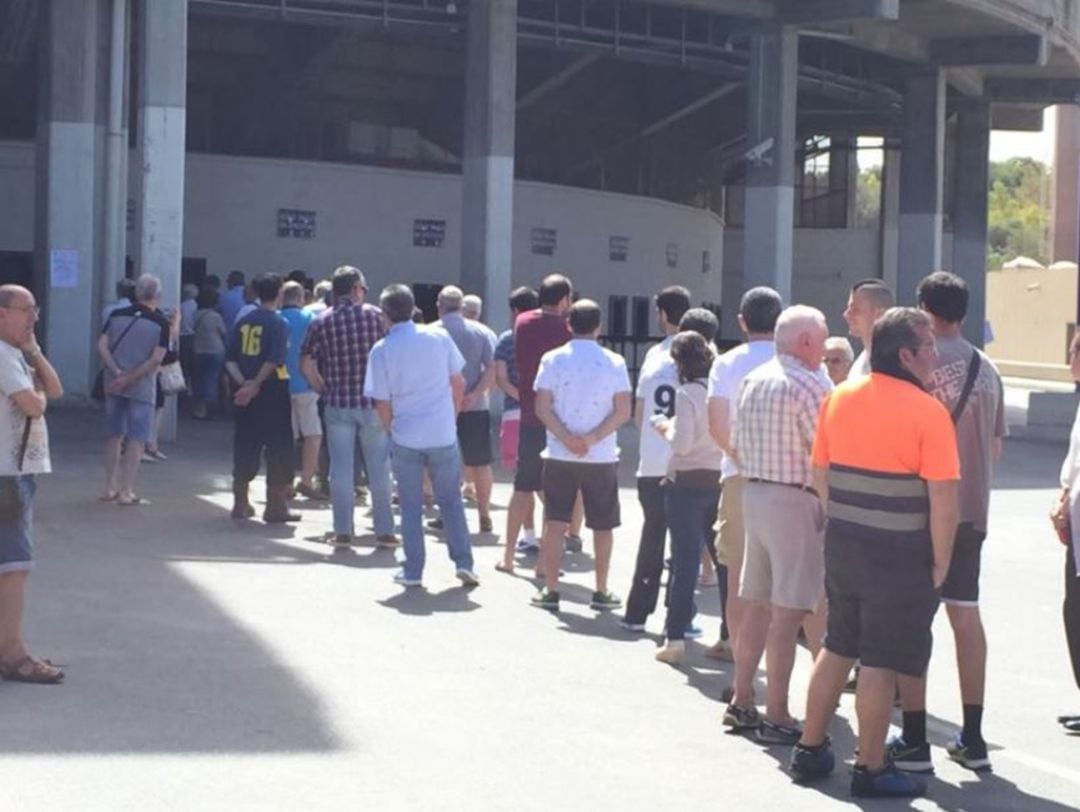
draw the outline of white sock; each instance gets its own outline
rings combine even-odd
[[[531,528],[524,528],[522,538],[526,543],[535,544],[536,542],[535,530]]]

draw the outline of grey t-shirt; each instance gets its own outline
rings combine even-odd
[[[982,353],[979,372],[964,410],[956,426],[958,447],[961,466],[961,479],[959,491],[959,522],[973,524],[977,530],[986,530],[994,457],[994,439],[1007,436],[1002,380],[992,362]],[[933,372],[931,392],[951,413],[957,404],[967,379],[969,367],[975,348],[962,337],[939,338],[937,342],[937,363]]]
[[[170,339],[170,327],[168,321],[159,313],[136,305],[116,310],[111,313],[102,330],[107,335],[113,358],[121,370],[130,371],[145,363],[159,346],[168,350]],[[155,403],[157,375],[150,374],[142,377],[124,391],[120,392],[119,396],[142,402]],[[114,377],[109,369],[105,369],[105,385],[110,384]]]
[[[493,331],[477,321],[466,319],[459,313],[447,313],[436,325],[448,333],[465,360],[465,365],[462,371],[465,383],[465,395],[470,394],[484,374],[494,364],[494,349],[497,339]],[[489,396],[486,394],[464,411],[489,411]]]

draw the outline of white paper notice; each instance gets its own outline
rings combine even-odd
[[[78,283],[78,250],[66,249],[53,249],[50,253],[50,284],[52,288],[76,288]]]

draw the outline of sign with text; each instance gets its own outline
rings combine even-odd
[[[538,255],[553,256],[556,250],[557,244],[557,231],[551,228],[535,227],[531,229],[531,252]]]
[[[609,258],[611,261],[624,262],[627,260],[629,248],[629,237],[623,236],[613,236],[609,236]]]
[[[435,248],[442,247],[445,241],[446,231],[446,221],[431,219],[414,219],[413,236],[413,246],[418,247]]]
[[[304,239],[313,239],[316,231],[316,211],[280,208],[278,212],[277,227],[277,236],[283,238],[290,237]]]

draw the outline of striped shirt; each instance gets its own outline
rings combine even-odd
[[[758,479],[781,483],[806,486],[811,485],[811,456],[819,411],[822,403],[832,389],[832,383],[821,369],[811,370],[793,355],[781,354],[748,375],[743,384],[733,433],[734,443],[741,475],[748,479]]]
[[[326,386],[324,397],[326,406],[333,408],[373,408],[374,402],[363,395],[366,370],[371,349],[386,333],[379,308],[368,304],[358,304],[351,299],[343,299],[316,316],[309,328],[301,354],[311,356],[318,364]]]

